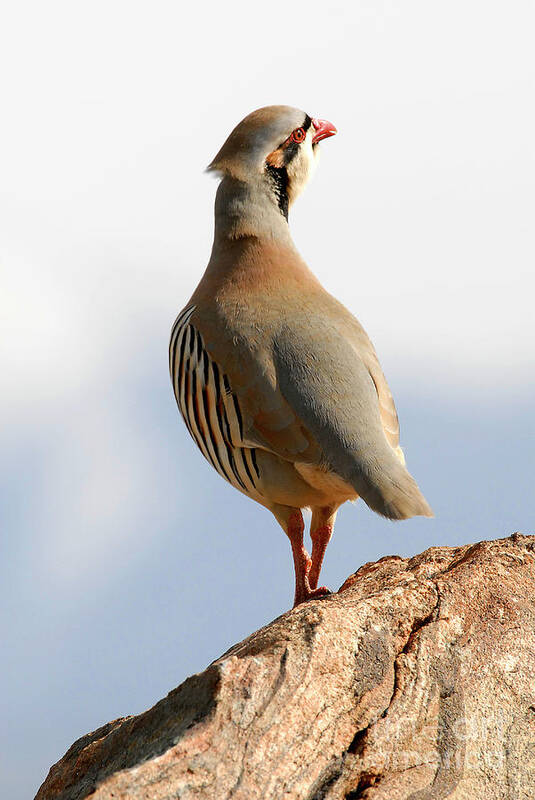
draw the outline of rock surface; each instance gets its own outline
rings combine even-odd
[[[433,800],[524,799],[535,797],[535,537],[516,534],[509,538],[455,548],[435,547],[410,560],[391,556],[363,566],[346,581],[338,593],[291,610],[228,651],[202,673],[192,676],[146,713],[113,721],[78,740],[51,770],[35,800],[138,800],[189,799],[280,800]]]

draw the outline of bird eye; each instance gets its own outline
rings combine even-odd
[[[303,127],[302,127],[293,131],[290,137],[290,140],[297,143],[302,143],[306,137],[306,133]]]

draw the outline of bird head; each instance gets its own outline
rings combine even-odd
[[[333,135],[337,132],[333,124],[326,120],[313,118],[301,110],[287,106],[280,105],[261,108],[248,115],[233,130],[207,169],[245,183],[260,184],[271,193],[280,211],[287,220],[289,206],[302,191],[313,173],[318,153],[318,143],[323,139]]]

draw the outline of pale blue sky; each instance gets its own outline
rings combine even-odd
[[[176,410],[167,372],[167,341],[172,321],[197,283],[210,251],[215,180],[202,172],[233,126],[253,108],[269,103],[290,103],[334,122],[340,134],[325,142],[315,178],[290,215],[295,241],[320,280],[357,315],[373,339],[397,402],[407,460],[437,515],[392,525],[360,504],[342,508],[322,577],[334,589],[363,562],[390,553],[413,554],[435,544],[457,544],[518,531],[533,532],[535,326],[533,321],[535,204],[533,5],[529,2],[361,2],[289,6],[283,12],[242,2],[207,9],[168,2],[130,3],[114,0],[89,4],[20,2],[3,11],[0,27],[0,225],[2,404],[1,619],[3,703],[0,796],[16,800],[32,797],[50,766],[78,736],[119,715],[138,713],[227,648],[289,607],[294,589],[289,545],[271,515],[227,486],[196,451]]]

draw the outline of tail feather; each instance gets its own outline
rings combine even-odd
[[[395,520],[407,519],[416,516],[434,517],[433,512],[419,488],[416,482],[402,463],[397,459],[392,450],[392,458],[388,459],[386,464],[382,459],[380,465],[377,461],[367,465],[368,469],[359,469],[358,474],[352,475],[352,484],[358,493],[370,508],[385,517]]]

